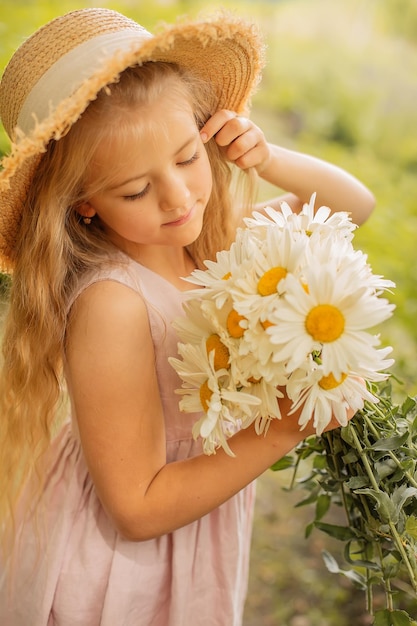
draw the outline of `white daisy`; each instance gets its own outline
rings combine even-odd
[[[281,205],[281,210],[279,211],[269,206],[263,207],[263,213],[254,210],[251,217],[244,218],[244,222],[249,229],[252,229],[260,227],[270,227],[276,225],[282,229],[286,228],[287,216],[293,214],[293,212],[287,203],[283,202]]]
[[[347,212],[336,212],[332,213],[330,207],[322,206],[315,211],[314,207],[316,196],[315,192],[311,197],[309,204],[304,204],[302,210],[295,219],[299,224],[299,228],[311,236],[316,236],[325,237],[330,235],[334,238],[345,238],[350,241],[353,236],[353,232],[357,227],[351,220]]]
[[[292,374],[287,386],[287,393],[293,404],[290,415],[302,407],[298,422],[302,431],[309,421],[313,419],[313,425],[318,435],[322,434],[334,416],[343,427],[347,424],[347,412],[349,408],[355,412],[363,408],[364,401],[377,402],[377,398],[372,395],[363,383],[359,379],[357,374],[343,374],[337,378],[331,374],[325,375],[321,366],[316,366],[315,368],[309,369],[300,368]]]
[[[287,369],[291,371],[299,367],[313,351],[320,351],[325,376],[331,373],[336,377],[340,377],[343,372],[353,370],[358,366],[373,369],[372,364],[376,359],[375,346],[379,344],[379,338],[364,331],[386,320],[392,314],[393,306],[385,300],[363,291],[360,286],[356,290],[350,271],[350,266],[336,269],[330,266],[307,269],[308,288],[307,292],[294,276],[287,277],[287,290],[281,306],[272,313],[271,318],[272,325],[266,330],[271,336],[271,340],[277,347],[274,359],[288,362]]]
[[[344,237],[351,241],[353,236],[353,232],[357,226],[353,224],[347,212],[339,212],[331,213],[331,208],[324,206],[320,207],[315,211],[314,205],[317,194],[313,193],[308,204],[304,204],[302,210],[297,215],[286,202],[282,202],[279,211],[270,207],[265,207],[262,213],[255,211],[252,218],[246,218],[245,222],[248,227],[254,229],[276,225],[280,228],[290,230],[294,233],[322,236]]]
[[[213,350],[211,355],[207,352],[206,341],[202,340],[197,345],[178,343],[178,353],[181,358],[168,357],[169,362],[174,368],[182,380],[183,384],[182,389],[176,392],[183,395],[192,391],[189,398],[184,403],[183,410],[187,412],[198,412],[203,409],[201,398],[194,393],[195,390],[199,390],[202,384],[209,379],[213,378],[217,381],[222,378],[228,378],[228,372],[226,368],[215,367],[215,360]],[[217,386],[221,384],[216,382]]]
[[[247,230],[238,229],[236,237],[229,250],[224,250],[217,253],[215,261],[206,260],[204,263],[207,269],[205,270],[194,270],[190,276],[185,278],[188,282],[204,287],[204,298],[209,298],[215,301],[217,307],[221,308],[229,296],[231,288],[234,283],[241,275],[245,275],[246,271],[253,264],[253,256],[256,252],[256,242]],[[191,291],[188,296],[194,297],[195,293]]]
[[[212,378],[206,381],[199,390],[199,394],[203,401],[205,412],[193,426],[192,432],[194,439],[201,437],[203,441],[203,449],[206,454],[212,454],[220,445],[229,455],[235,456],[226,440],[240,428],[241,419],[247,419],[252,413],[252,406],[259,404],[260,400],[254,396],[237,391],[226,389],[214,384],[214,379]]]
[[[282,364],[272,361],[273,354],[276,350],[276,346],[271,342],[271,336],[265,331],[271,324],[267,320],[263,321],[252,320],[245,332],[244,339],[239,346],[239,353],[242,355],[250,354],[255,355],[259,367],[263,377],[270,379],[285,375],[285,370]]]
[[[240,427],[240,423],[252,415],[253,407],[260,403],[259,398],[234,388],[228,369],[217,367],[215,350],[207,351],[206,341],[202,340],[199,345],[184,344],[178,343],[178,351],[183,360],[170,357],[169,361],[183,381],[182,387],[176,391],[182,397],[179,403],[181,410],[188,413],[203,413],[193,426],[193,434],[194,438],[202,437],[204,451],[209,454],[213,452],[220,444],[230,455],[232,453],[227,443],[227,438]]]
[[[264,247],[258,249],[257,254],[254,256],[252,266],[245,276],[240,277],[231,288],[231,293],[235,307],[238,313],[248,318],[249,324],[267,321],[272,306],[276,306],[279,298],[285,290],[286,277],[291,273],[298,274],[302,268],[305,245],[303,240],[294,241],[289,231],[275,228],[266,229]]]
[[[331,264],[336,268],[343,268],[349,265],[351,275],[355,278],[355,287],[358,288],[368,289],[372,292],[378,295],[395,287],[395,283],[380,276],[373,274],[372,269],[368,262],[368,257],[363,251],[354,249],[351,242],[347,239],[327,238],[317,238],[311,237],[308,248],[306,248],[307,266]]]
[[[390,291],[395,287],[395,283],[393,281],[386,279],[382,276],[373,274],[372,269],[368,262],[368,256],[359,250],[349,257],[349,261],[351,268],[352,275],[356,277],[357,282],[364,285],[378,296],[385,291]]]
[[[259,398],[259,405],[255,406],[251,416],[245,420],[242,424],[245,429],[247,427],[254,422],[256,432],[260,434],[267,431],[271,419],[281,419],[281,411],[277,400],[285,396],[277,386],[268,382],[263,378],[250,380],[248,384],[244,389],[244,391],[255,397]]]
[[[248,320],[236,312],[230,301],[219,311],[213,303],[203,302],[204,315],[210,317],[210,321],[218,340],[227,350],[228,360],[221,365],[228,369],[230,379],[235,388],[246,387],[249,380],[258,380],[263,379],[275,385],[285,385],[287,377],[283,364],[274,363],[271,358],[262,362],[261,356],[262,346],[267,350],[270,358],[273,347],[269,337],[259,322],[258,338],[262,336],[263,342],[257,342],[254,333],[248,326]]]
[[[211,321],[209,316],[205,316],[203,313],[202,299],[194,293],[194,298],[186,300],[183,305],[185,315],[174,319],[172,325],[176,331],[181,342],[195,344],[199,344],[203,336],[207,338],[216,331]]]

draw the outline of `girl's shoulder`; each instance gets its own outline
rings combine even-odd
[[[68,309],[76,302],[85,291],[97,293],[107,287],[101,283],[111,282],[118,283],[135,291],[140,291],[140,284],[138,278],[138,272],[135,272],[130,259],[122,254],[110,257],[99,267],[94,268],[81,275],[75,285],[70,297]],[[94,289],[90,289],[93,285],[97,285]]]
[[[69,321],[76,315],[82,315],[82,309],[89,315],[93,311],[101,317],[113,318],[114,323],[123,322],[129,311],[134,315],[139,315],[149,318],[152,327],[170,322],[172,318],[183,313],[182,305],[186,295],[158,274],[140,264],[124,254],[120,254],[111,258],[99,268],[92,270],[81,277],[71,295],[68,304],[68,315]]]
[[[147,309],[143,298],[139,292],[135,283],[128,275],[121,271],[115,272],[108,271],[95,275],[78,287],[68,311],[68,331],[80,323],[85,327],[90,326],[92,319],[95,327],[102,327],[102,330],[128,325],[130,320],[136,325],[142,317],[145,321],[147,317]]]
[[[68,311],[72,306],[82,293],[94,285],[111,282],[120,284],[139,294],[143,299],[155,306],[160,302],[164,302],[168,300],[172,302],[182,300],[181,291],[167,280],[158,274],[122,253],[118,254],[108,258],[103,265],[88,272],[81,276],[72,293],[69,300]],[[102,284],[102,287],[95,287],[94,292],[109,288]]]

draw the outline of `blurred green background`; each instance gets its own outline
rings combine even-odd
[[[261,87],[254,99],[253,118],[263,129],[271,141],[324,158],[348,169],[372,189],[377,199],[377,207],[372,217],[355,235],[355,244],[367,253],[374,272],[394,281],[397,286],[390,298],[396,305],[395,315],[380,328],[382,343],[393,346],[396,363],[392,371],[401,382],[395,384],[398,397],[417,393],[417,82],[417,0],[247,0],[215,2],[162,0],[81,2],[73,0],[49,1],[0,0],[0,71],[23,39],[51,18],[67,11],[87,6],[105,6],[119,10],[138,21],[151,30],[161,21],[170,22],[178,16],[210,12],[217,7],[226,7],[258,23],[264,32],[267,44],[267,65]],[[325,570],[320,554],[323,547],[337,555],[338,546],[318,534],[304,540],[304,528],[309,519],[308,509],[293,509],[298,498],[283,489],[290,478],[268,472],[259,482],[250,585],[244,626],[364,626],[372,621],[365,613],[363,593]],[[8,141],[0,128],[0,151],[7,151]],[[264,186],[259,192],[265,198],[272,191]]]

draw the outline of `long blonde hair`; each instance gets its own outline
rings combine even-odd
[[[75,207],[85,199],[84,179],[99,143],[110,132],[123,132],[120,122],[130,108],[152,103],[168,90],[189,101],[195,114],[196,123],[200,128],[214,111],[213,99],[208,85],[197,82],[172,64],[150,62],[141,67],[125,70],[118,82],[102,91],[79,120],[61,140],[51,143],[41,161],[24,208],[16,252],[16,260],[3,343],[4,363],[0,381],[0,529],[4,520],[11,518],[20,494],[29,477],[35,476],[39,495],[42,488],[42,474],[40,462],[58,425],[59,405],[64,393],[63,360],[68,304],[80,275],[107,260],[112,246],[96,219],[88,228],[83,224]],[[229,247],[234,230],[235,222],[230,191],[231,169],[215,143],[211,141],[206,145],[213,173],[213,191],[206,210],[202,233],[189,249],[197,264],[201,266],[204,259],[213,258],[217,250]]]

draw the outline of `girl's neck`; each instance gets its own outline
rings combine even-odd
[[[171,248],[163,246],[158,247],[152,246],[152,248],[141,247],[141,250],[126,250],[126,253],[137,262],[159,275],[172,284],[178,289],[182,291],[189,290],[193,286],[189,283],[184,281],[182,278],[190,275],[193,270],[196,269],[196,265],[186,248]]]

